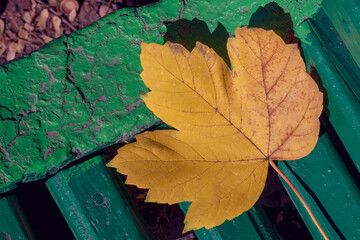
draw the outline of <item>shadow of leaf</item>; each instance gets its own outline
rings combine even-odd
[[[299,39],[294,37],[293,23],[290,14],[285,12],[277,3],[271,2],[263,7],[259,7],[256,12],[252,15],[248,26],[251,27],[262,28],[266,30],[272,30],[276,32],[287,44],[292,43],[298,43]]]
[[[229,34],[224,26],[219,22],[215,30],[211,33],[206,23],[196,18],[195,17],[192,21],[181,19],[174,22],[165,22],[165,24],[167,31],[164,35],[164,42],[170,41],[170,42],[182,44],[189,52],[195,47],[196,42],[200,42],[208,46],[213,49],[218,55],[224,59],[228,66],[230,66],[230,62],[227,51],[226,46],[227,41]]]

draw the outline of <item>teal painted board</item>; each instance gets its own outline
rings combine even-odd
[[[261,206],[257,202],[250,210],[242,214],[236,218],[230,221],[226,220],[224,223],[219,226],[209,229],[202,228],[195,231],[196,235],[199,240],[230,240],[234,239],[241,240],[246,240],[250,239],[255,240],[259,239],[263,240],[278,239],[278,237],[271,224],[269,220],[266,216]],[[179,204],[185,214],[190,206],[190,202],[184,202]]]
[[[295,186],[313,211],[320,224],[328,235],[330,239],[358,239],[360,235],[360,189],[359,189],[329,137],[328,133],[324,133],[320,138],[313,152],[308,156],[302,159],[295,161],[278,162],[279,167]],[[299,211],[309,230],[315,239],[322,239],[322,237],[302,205],[291,189],[284,182],[284,187],[288,189],[289,194]]]
[[[300,34],[305,34],[298,37],[304,39],[301,43],[307,65],[313,64],[321,78],[322,83],[326,90],[326,95],[328,99],[328,105],[327,107],[330,113],[329,119],[355,164],[359,172],[360,170],[360,152],[358,148],[360,144],[360,103],[333,63],[329,58],[314,32],[313,32],[308,24],[302,24]]]
[[[16,196],[11,195],[0,198],[0,211],[1,215],[0,220],[0,239],[8,240],[12,240],[35,239],[33,235],[30,227],[27,222],[26,217],[22,214],[22,210],[17,201]]]
[[[322,74],[323,83],[329,94],[329,98],[330,120],[352,158],[359,171],[360,171],[360,151],[356,148],[360,143],[360,102],[360,72],[359,63],[360,47],[358,40],[354,41],[354,37],[359,36],[359,29],[353,26],[359,25],[360,15],[359,11],[355,11],[356,7],[355,1],[351,0],[345,1],[324,1],[322,8],[310,19],[309,24],[316,39],[311,40],[311,46],[305,46],[309,51],[307,54],[314,63]],[[332,76],[324,75],[324,68],[333,68],[332,72]],[[328,66],[322,66],[325,61]],[[342,120],[346,114],[346,121]],[[327,61],[321,60],[327,57]],[[308,36],[309,40],[314,37]],[[314,53],[318,53],[317,57]]]
[[[349,154],[358,171],[360,170],[360,153],[357,148],[360,143],[360,105],[356,94],[358,69],[353,52],[344,46],[343,33],[337,32],[333,24],[333,19],[326,15],[324,9],[320,9],[318,13],[299,27],[297,33],[300,39],[307,66],[313,65],[316,69],[326,90],[325,98],[328,102],[325,106],[329,119]],[[331,139],[333,132],[325,132],[320,138],[314,150],[309,156],[294,162],[279,162],[279,167],[292,182],[306,200],[326,232],[331,239],[357,239],[359,235],[360,209],[360,194],[356,178],[337,151],[338,146],[334,145]],[[315,239],[322,239],[321,235],[297,198],[289,187],[284,183],[293,201],[296,205],[308,228]]]
[[[347,46],[343,38],[347,40],[350,36],[350,32],[341,32],[341,36],[332,22],[336,20],[332,17],[328,16],[325,12],[325,6],[329,6],[327,4],[320,9],[308,22],[321,44],[325,52],[334,66],[339,72],[343,79],[347,84],[353,93],[356,97],[359,102],[360,98],[360,69],[355,59],[360,54],[360,48],[350,50]],[[342,21],[342,27],[345,27],[355,21],[356,21],[356,18],[349,21]],[[329,2],[328,0],[323,3]],[[337,9],[337,13],[340,11]]]
[[[360,36],[360,2],[357,0],[336,0],[338,1],[330,0],[324,0],[322,3],[322,8],[327,16],[329,17],[335,29],[341,37],[347,49],[351,52],[352,56],[357,64],[358,68],[360,67],[360,44],[359,40]],[[359,92],[356,93],[359,94]]]
[[[103,163],[99,155],[83,163],[61,171],[46,182],[48,188],[74,235],[78,239],[150,239],[145,227],[137,216],[136,210],[128,206],[127,201],[120,194],[107,169]]]

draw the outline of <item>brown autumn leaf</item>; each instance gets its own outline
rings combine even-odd
[[[185,231],[204,227],[208,229],[234,218],[252,207],[259,197],[265,185],[269,160],[292,160],[302,158],[311,152],[317,142],[319,130],[319,116],[322,110],[322,94],[306,70],[296,44],[287,45],[272,31],[244,27],[236,29],[235,38],[228,38],[227,48],[233,69],[232,72],[226,64],[213,50],[198,42],[190,53],[180,44],[167,43],[163,45],[142,43],[141,62],[144,70],[140,76],[151,90],[143,99],[149,109],[165,122],[179,130],[165,130],[143,133],[137,136],[137,142],[126,145],[118,150],[118,155],[108,164],[127,176],[126,183],[149,189],[147,201],[172,204],[184,201],[192,202],[185,219]]]

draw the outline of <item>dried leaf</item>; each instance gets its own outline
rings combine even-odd
[[[105,16],[108,12],[108,6],[106,5],[101,5],[99,9],[99,13],[100,17],[101,17]]]
[[[108,166],[116,167],[119,172],[128,175],[126,183],[149,189],[147,201],[173,204],[184,201],[192,202],[185,219],[185,231],[204,227],[208,229],[234,218],[252,207],[259,197],[265,185],[269,160],[292,160],[302,158],[311,152],[317,142],[319,130],[319,116],[322,110],[322,94],[306,70],[296,44],[287,45],[274,32],[261,29],[251,29],[244,27],[235,31],[235,38],[228,38],[227,48],[233,69],[232,72],[227,65],[212,49],[198,42],[190,53],[182,45],[169,43],[163,45],[142,43],[141,61],[144,70],[140,76],[152,91],[143,97],[147,107],[165,122],[180,131],[166,130],[143,133],[137,136],[137,142],[126,145],[118,150],[118,154]]]
[[[2,56],[5,51],[6,51],[7,47],[5,43],[4,42],[0,42],[0,56]]]
[[[3,36],[5,28],[5,24],[3,20],[1,18],[0,20],[0,41],[2,41],[2,40],[4,36]]]
[[[77,14],[76,15],[76,10],[75,9],[71,11],[68,17],[68,18],[70,22],[74,22],[75,19]]]
[[[11,61],[11,60],[15,59],[16,53],[16,43],[10,43],[8,47],[8,52],[5,58],[7,61]]]
[[[22,14],[22,18],[26,23],[31,24],[33,18],[35,14],[35,10],[31,11],[24,12],[23,16]]]
[[[17,39],[17,37],[16,33],[15,33],[10,30],[9,31],[5,31],[5,36],[9,39]]]
[[[31,0],[31,9],[34,10],[35,10],[36,6],[37,5],[36,0]]]
[[[42,31],[46,28],[46,24],[49,16],[49,13],[47,9],[43,9],[40,14],[36,19],[35,21],[37,22],[36,25],[39,29],[41,31]]]
[[[49,5],[53,7],[57,6],[58,4],[57,0],[48,0]]]
[[[21,39],[20,38],[18,42],[15,46],[15,49],[18,54],[19,52],[19,55],[23,55],[23,53],[25,46],[25,41]]]
[[[43,40],[46,44],[47,43],[53,40],[54,39],[45,35],[40,35],[40,36]]]
[[[78,11],[79,7],[79,3],[75,0],[62,0],[59,5],[59,8],[62,13],[68,16],[74,13],[71,13],[75,11],[75,15],[76,17],[76,12]]]
[[[24,24],[24,29],[31,32],[31,31],[35,30],[34,29],[33,25],[31,25],[27,23]]]
[[[53,16],[52,18],[52,22],[54,27],[55,33],[55,38],[57,38],[63,35],[63,29],[61,27],[61,19],[57,16]]]
[[[19,30],[18,34],[19,38],[24,39],[26,40],[28,37],[28,32],[27,31],[23,29],[19,29]]]

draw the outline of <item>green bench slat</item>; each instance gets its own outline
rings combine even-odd
[[[150,239],[150,238],[141,220],[135,212],[137,210],[129,208],[127,200],[120,195],[119,190],[116,186],[106,167],[103,163],[100,156],[98,156],[65,170],[61,171],[46,182],[48,188],[74,235],[78,239]]]
[[[346,47],[351,54],[355,62],[356,62],[357,68],[360,68],[360,41],[359,43],[360,35],[360,5],[358,0],[324,0],[321,6],[325,13],[331,21],[335,29],[341,37]],[[357,84],[356,94],[360,100],[360,93],[359,89],[360,83],[359,78],[355,79],[348,79],[351,81],[357,81],[352,83],[346,80],[350,85]],[[335,42],[337,39],[328,39]],[[347,67],[355,68],[355,66],[353,65]],[[323,32],[324,36],[329,33]],[[341,57],[342,53],[336,57]],[[328,30],[331,32],[331,29]],[[331,49],[334,51],[335,49]],[[356,70],[358,73],[358,69]]]
[[[12,195],[5,196],[0,199],[0,239],[8,240],[9,239],[15,240],[16,239],[34,239],[30,226],[29,226],[25,217],[18,203],[16,196]]]
[[[78,239],[150,239],[151,237],[147,232],[141,219],[135,209],[132,200],[126,192],[124,185],[118,176],[114,169],[106,169],[100,157],[96,157],[79,165],[61,171],[46,182],[48,188],[74,235]],[[227,221],[220,226],[209,230],[201,229],[195,232],[199,239],[255,239],[278,239],[270,223],[259,205],[255,205],[250,211],[231,221]],[[188,208],[189,203],[180,203],[183,210]]]
[[[304,24],[300,25],[301,31],[299,31],[301,39],[304,39],[301,44],[307,65],[313,64],[321,78],[323,84],[326,90],[328,98],[328,108],[330,112],[329,119],[357,168],[360,172],[360,152],[358,148],[360,144],[360,103],[354,93],[349,87],[346,81],[346,75],[341,75],[336,65],[330,60],[329,56],[326,52],[321,43],[318,36],[313,32],[311,26],[305,22]]]
[[[241,240],[246,240],[250,239],[255,240],[260,239],[258,240],[278,239],[277,235],[274,230],[270,222],[266,216],[261,206],[257,202],[248,212],[244,213],[236,218],[230,221],[226,221],[221,225],[208,230],[204,228],[195,231],[196,235],[199,240],[230,240],[234,239]],[[190,206],[190,202],[184,202],[179,204],[185,214]]]
[[[320,138],[314,150],[309,156],[297,161],[289,161],[285,162],[279,161],[279,167],[295,186],[313,211],[319,222],[330,239],[357,239],[360,235],[360,230],[359,226],[360,220],[360,192],[354,180],[350,174],[341,157],[334,146],[328,134],[324,133]],[[284,183],[291,197],[309,230],[315,239],[322,239],[322,238],[303,206],[288,185]]]
[[[336,1],[325,1],[322,8],[310,21],[301,24],[298,31],[307,65],[313,64],[321,78],[327,94],[328,99],[329,119],[359,172],[360,168],[360,152],[358,148],[360,141],[360,108],[358,87],[359,83],[358,77],[359,71],[356,61],[357,55],[356,44],[351,46],[351,51],[341,44],[343,39],[350,47],[351,32],[337,31],[340,23],[332,18],[335,10],[328,7]],[[328,132],[321,136],[313,152],[308,156],[298,161],[284,163],[279,161],[279,167],[294,184],[307,202],[322,226],[331,239],[358,239],[360,232],[358,225],[360,221],[360,192],[357,183],[357,178],[345,163],[340,148],[331,141],[334,132]],[[289,187],[284,183],[309,230],[315,239],[323,239],[300,202]],[[331,18],[327,16],[332,10]],[[349,5],[344,5],[347,9]],[[343,24],[347,25],[346,20]]]
[[[346,42],[351,36],[351,32],[338,32],[338,30],[334,24],[339,25],[338,21],[334,18],[333,14],[329,16],[325,13],[332,14],[326,8],[329,4],[324,4],[330,2],[325,0],[322,7],[308,22],[318,38],[328,57],[344,79],[353,93],[359,101],[360,97],[360,71],[359,66],[356,62],[355,58],[360,54],[360,48],[356,49],[354,45],[351,50],[347,46]],[[341,27],[345,28],[349,28],[349,25],[356,21],[356,18],[342,21]],[[342,11],[341,13],[344,18],[350,18]],[[336,14],[339,14],[338,8]],[[346,1],[350,3],[354,1]],[[344,9],[341,7],[340,11]]]

